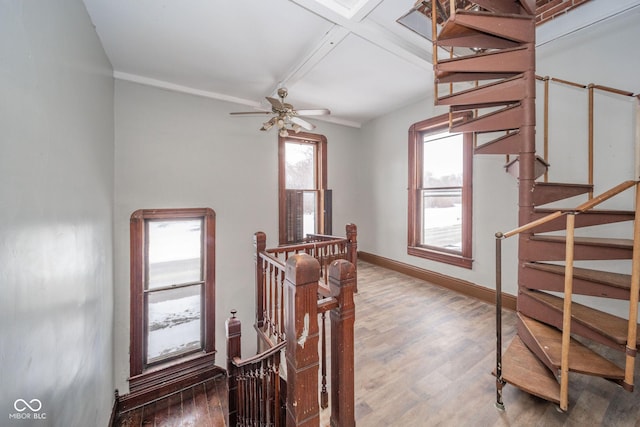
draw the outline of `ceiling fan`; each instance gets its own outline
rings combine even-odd
[[[276,125],[279,130],[279,135],[285,137],[289,135],[289,129],[297,133],[302,129],[313,130],[316,126],[298,116],[330,115],[330,110],[326,109],[305,109],[297,110],[290,104],[284,101],[288,93],[287,88],[281,87],[276,91],[280,99],[270,97],[266,97],[272,107],[272,111],[236,112],[231,112],[230,115],[256,115],[271,114],[275,115],[271,119],[264,123],[260,129],[262,131],[267,131]]]

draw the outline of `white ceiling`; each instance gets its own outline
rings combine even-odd
[[[115,78],[133,81],[233,102],[240,104],[229,111],[250,111],[254,108],[270,109],[263,97],[274,96],[278,87],[287,86],[289,93],[287,100],[297,108],[329,108],[333,114],[324,120],[356,127],[369,120],[429,96],[433,85],[430,43],[395,21],[414,5],[414,0],[83,0],[113,67]],[[589,15],[573,25],[558,19],[538,28],[549,28],[547,38],[556,38],[623,8],[640,2],[640,0],[594,0],[577,9],[571,15]]]

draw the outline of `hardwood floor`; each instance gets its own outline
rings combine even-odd
[[[356,296],[355,357],[356,421],[359,426],[593,426],[640,427],[640,392],[628,393],[619,386],[598,378],[576,374],[571,377],[569,410],[565,413],[558,412],[557,406],[523,392],[509,385],[505,386],[503,398],[506,410],[502,412],[495,408],[495,379],[491,374],[495,364],[495,311],[492,305],[371,264],[358,263],[359,292]],[[515,334],[515,313],[506,310],[503,317],[504,348]],[[616,352],[597,346],[602,351],[612,355]],[[623,356],[617,353],[618,364],[622,366]],[[636,382],[640,377],[640,368],[636,365]]]
[[[618,386],[602,379],[575,374],[571,377],[569,410],[565,413],[558,412],[557,406],[523,392],[509,385],[505,386],[503,398],[506,409],[503,413],[495,408],[495,378],[491,375],[495,362],[495,311],[492,305],[396,272],[367,263],[358,262],[358,292],[356,296],[355,355],[356,422],[359,427],[468,426],[530,426],[541,427],[564,426],[591,426],[640,427],[640,392],[628,393]],[[226,384],[219,380],[206,383],[122,416],[119,426],[222,426],[206,416],[226,410]],[[515,334],[515,313],[505,311],[503,318],[504,347],[508,345]],[[321,413],[322,426],[327,425],[327,410]],[[610,354],[617,353],[596,345],[600,351]],[[636,383],[640,377],[640,366],[636,366]],[[618,365],[622,366],[622,355],[617,354]]]
[[[117,419],[115,425],[117,427],[139,427],[143,426],[154,427],[222,427],[226,427],[227,397],[226,376],[220,376],[173,394],[139,408],[121,414]]]

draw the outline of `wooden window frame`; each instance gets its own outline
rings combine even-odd
[[[135,211],[130,218],[131,247],[130,274],[131,279],[130,288],[131,297],[130,310],[130,392],[136,392],[178,379],[215,362],[215,212],[209,208],[185,208],[183,209],[144,209]],[[203,219],[203,268],[204,278],[202,310],[203,322],[203,349],[178,358],[154,364],[148,367],[144,365],[146,347],[144,289],[145,283],[146,247],[145,222],[152,219],[156,220],[189,219]]]
[[[467,111],[442,115],[415,123],[409,129],[409,151],[408,208],[408,244],[407,251],[410,255],[471,269],[472,265],[472,195],[473,133],[463,133],[463,174],[462,197],[462,247],[461,252],[451,251],[441,248],[421,244],[421,220],[420,203],[418,194],[422,189],[422,165],[424,136],[449,130],[451,125],[468,120],[472,116]]]
[[[314,145],[316,150],[315,175],[316,180],[315,185],[319,195],[318,200],[318,234],[331,234],[331,209],[330,190],[327,189],[327,139],[324,135],[301,132],[296,134],[291,134],[285,137],[278,136],[278,161],[279,166],[278,170],[279,194],[279,244],[287,244],[287,239],[286,235],[287,225],[286,188],[286,179],[285,172],[286,168],[285,159],[286,149],[285,151],[286,142],[293,141]]]

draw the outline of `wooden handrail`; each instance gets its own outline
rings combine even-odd
[[[637,352],[636,338],[637,334],[638,307],[640,296],[640,181],[628,180],[617,185],[568,212],[558,211],[505,233],[496,232],[496,326],[497,330],[496,385],[497,394],[496,406],[502,409],[502,387],[504,383],[501,370],[501,344],[502,340],[501,313],[502,308],[501,295],[502,291],[501,278],[501,240],[522,233],[559,217],[567,213],[565,252],[565,268],[562,337],[560,372],[560,409],[564,411],[568,409],[568,382],[570,337],[571,331],[573,280],[574,246],[575,232],[575,216],[592,209],[607,200],[634,186],[636,187],[634,230],[631,283],[629,303],[628,335],[626,349],[625,372],[625,378],[622,386],[629,391],[633,390],[635,359]]]
[[[573,281],[574,248],[575,226],[575,214],[571,213],[567,218],[566,226],[565,263],[564,293],[563,308],[561,358],[560,373],[561,371],[560,386],[560,409],[565,412],[568,408],[568,391],[569,354],[571,335],[572,303]]]
[[[303,243],[297,244],[278,246],[278,247],[266,249],[265,252],[272,254],[291,253],[299,253],[307,250],[308,249],[315,249],[319,247],[326,246],[330,244],[342,243],[346,243],[347,239],[340,237],[335,237],[334,235],[334,239],[330,240],[329,239],[316,242]]]
[[[597,196],[578,206],[574,210],[577,212],[584,212],[593,208],[603,202],[609,199],[631,187],[635,185],[636,181],[632,180],[628,180],[616,186]]]
[[[590,83],[592,84],[587,85],[566,80],[558,78],[548,76],[544,77],[536,75],[536,79],[543,81],[546,79],[556,82],[579,88],[586,89],[591,86],[596,89],[620,95],[629,97],[639,95],[628,91],[601,85]]]
[[[593,198],[594,170],[594,85],[590,84],[588,87],[588,184],[592,186],[592,187],[588,193],[589,199]]]
[[[557,78],[547,76],[543,77],[536,75],[536,80],[544,81],[544,101],[545,105],[544,112],[544,160],[548,163],[548,125],[549,81],[552,81],[579,88],[588,90],[588,121],[587,138],[588,136],[587,147],[588,151],[587,170],[588,175],[587,180],[590,185],[594,185],[594,123],[595,119],[594,112],[594,91],[595,89],[627,97],[638,96],[632,92],[597,84],[591,83],[587,85]],[[548,171],[545,171],[544,178],[544,182],[548,182]],[[589,190],[588,196],[591,200],[593,196],[593,190]]]
[[[546,223],[560,217],[566,213],[562,211],[556,211],[544,217],[534,221],[528,223],[524,225],[512,230],[505,233],[497,233],[500,234],[499,238],[508,238],[514,235],[516,235]]]
[[[544,141],[543,150],[543,158],[546,163],[550,162],[549,161],[549,97],[549,77],[547,76],[543,78],[544,84],[544,119],[543,117],[544,124],[543,143]],[[546,168],[544,175],[544,182],[548,182],[548,168]]]
[[[639,296],[640,292],[640,219],[638,212],[640,209],[640,184],[636,188],[636,198],[635,202],[636,214],[634,222],[633,256],[630,293],[628,327],[628,333],[626,350],[625,377],[623,387],[629,391],[633,391],[635,363],[635,358],[637,354],[637,329]]]
[[[591,199],[571,210],[567,211],[559,210],[538,219],[530,222],[505,233],[498,233],[500,238],[507,238],[535,228],[568,213],[569,212],[582,213],[589,210],[629,188],[636,185],[637,181],[632,180],[628,180]]]
[[[277,353],[285,347],[287,341],[282,341],[277,344],[263,352],[246,359],[242,359],[241,357],[237,356],[232,358],[231,361],[236,368],[237,368],[249,365],[258,361],[263,360]]]
[[[285,262],[272,255],[273,252],[266,251],[262,251],[259,255],[261,259],[262,259],[269,264],[270,264],[284,271],[285,267]]]
[[[287,365],[287,425],[315,425],[318,399],[313,399],[308,395],[312,390],[320,390],[320,401],[323,408],[327,407],[331,391],[331,425],[338,427],[355,427],[354,407],[353,346],[354,309],[353,294],[356,290],[357,278],[355,262],[357,262],[357,226],[349,223],[346,227],[346,238],[326,235],[307,235],[317,241],[266,249],[266,234],[259,232],[254,235],[256,251],[256,327],[258,334],[258,350],[263,349],[262,355],[271,354],[274,343],[285,348]],[[322,343],[323,354],[321,364],[318,352],[319,337],[331,336],[331,388],[327,390],[326,344]],[[324,335],[324,320],[328,311],[331,319],[331,334]],[[228,363],[236,369],[235,363],[246,363],[237,356],[230,358]],[[318,389],[318,365],[322,368],[322,390]],[[318,330],[318,322],[311,319],[322,316],[322,336]],[[230,381],[236,392],[242,391],[240,385]],[[233,343],[227,347],[236,348]],[[325,273],[323,280],[318,279]],[[239,352],[239,338],[237,344]]]
[[[339,305],[338,300],[334,297],[328,297],[318,300],[317,305],[317,307],[318,313],[323,313],[334,309],[338,307]]]

